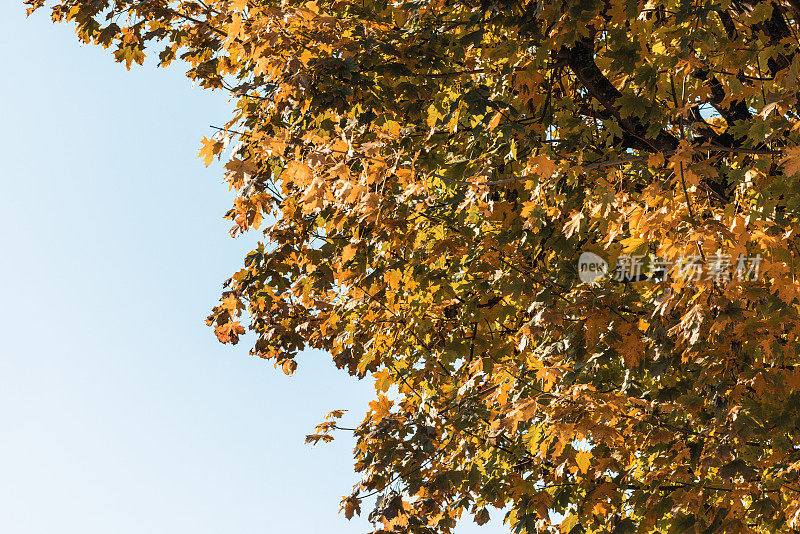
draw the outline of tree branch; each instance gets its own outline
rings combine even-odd
[[[595,99],[617,119],[627,135],[623,140],[628,147],[649,152],[663,152],[676,149],[679,143],[677,138],[662,129],[655,138],[648,136],[646,127],[635,117],[622,117],[620,113],[620,106],[615,102],[623,95],[610,81],[597,66],[594,60],[594,39],[584,39],[577,42],[570,48],[563,48],[559,55],[560,59],[564,59],[579,81]]]

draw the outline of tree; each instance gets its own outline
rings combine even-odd
[[[81,40],[109,47],[129,68],[159,44],[161,66],[180,58],[189,64],[188,76],[204,87],[232,92],[237,112],[200,150],[207,164],[225,156],[226,178],[238,195],[229,214],[233,234],[258,229],[265,239],[230,280],[208,321],[222,342],[235,344],[247,329],[256,336],[252,352],[292,373],[297,353],[308,346],[330,352],[337,366],[358,377],[374,376],[377,393],[363,422],[355,429],[357,469],[364,478],[341,503],[347,518],[358,512],[363,499],[379,495],[370,516],[379,532],[449,532],[465,510],[483,524],[492,508],[509,508],[505,519],[514,532],[625,533],[790,532],[800,528],[800,333],[797,230],[800,219],[799,2],[755,0],[528,0],[316,0],[56,0],[52,19],[73,22]],[[615,276],[580,282],[579,256],[588,250],[616,267]],[[331,440],[342,411],[333,411],[308,441]],[[46,1],[27,0],[32,13]]]

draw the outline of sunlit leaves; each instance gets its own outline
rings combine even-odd
[[[164,65],[181,58],[195,84],[230,93],[237,111],[215,135],[203,137],[199,155],[206,165],[223,159],[226,181],[236,196],[228,213],[233,235],[258,228],[265,242],[247,256],[207,320],[221,341],[234,344],[249,332],[252,351],[291,375],[299,352],[309,347],[329,352],[339,369],[374,380],[377,395],[361,423],[354,422],[356,468],[364,477],[341,503],[346,518],[360,513],[368,495],[375,532],[447,533],[466,512],[483,525],[491,507],[508,510],[505,521],[515,532],[786,532],[800,524],[800,458],[793,445],[800,437],[796,413],[800,406],[800,292],[797,230],[800,219],[800,116],[797,109],[798,15],[791,3],[586,1],[485,3],[216,0],[206,2],[155,0],[144,2],[53,1],[53,19],[76,23],[79,39],[108,47],[129,68],[154,53]],[[656,259],[692,258],[670,276],[579,284],[575,262],[588,249],[614,266],[626,255],[638,257],[648,274]],[[344,414],[336,410],[306,438],[312,444],[331,441]],[[737,276],[737,257],[762,259],[758,277]],[[730,277],[695,274],[730,256]]]

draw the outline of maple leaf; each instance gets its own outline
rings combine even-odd
[[[800,173],[800,147],[794,147],[786,150],[785,157],[781,160],[781,164],[784,168],[785,172],[788,176],[793,176]]]
[[[502,115],[499,111],[495,113],[495,114],[490,121],[489,120],[488,126],[490,130],[494,130],[499,124],[501,119],[502,119]]]
[[[326,434],[314,434],[312,435],[307,435],[305,439],[305,444],[311,444],[315,446],[321,441],[327,443],[334,440],[333,436]]]
[[[569,238],[574,234],[580,230],[581,222],[584,218],[584,214],[581,212],[576,212],[570,217],[569,221],[565,224],[564,229],[564,237]]]
[[[587,473],[590,465],[592,456],[589,451],[580,451],[576,453],[575,459],[576,463],[583,474]]]
[[[376,401],[371,401],[369,405],[374,417],[378,420],[383,419],[389,415],[393,404],[393,402],[384,395],[379,395],[378,400]]]
[[[215,332],[219,340],[223,343],[238,344],[239,336],[245,333],[244,327],[237,321],[234,322],[230,322],[220,325],[215,328]]]
[[[342,417],[347,410],[333,410],[326,415],[326,420],[331,419],[337,419]]]
[[[343,498],[341,508],[344,512],[347,519],[351,519],[355,514],[360,515],[361,511],[360,506],[361,500],[356,497],[351,495]]]
[[[558,169],[558,167],[555,162],[545,155],[541,155],[533,158],[534,164],[535,162],[536,173],[543,178],[548,179],[552,177]]]
[[[354,258],[358,250],[358,245],[348,244],[343,249],[341,259],[342,263],[346,263]]]
[[[482,508],[475,514],[474,519],[475,523],[481,526],[489,522],[490,518],[489,512],[485,507]]]
[[[208,138],[204,136],[201,142],[202,143],[202,147],[200,151],[199,156],[204,162],[207,167],[212,163],[214,158],[218,151],[221,147],[221,143],[214,140]]]

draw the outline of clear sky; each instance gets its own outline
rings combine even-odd
[[[223,216],[232,200],[218,165],[206,169],[197,157],[200,136],[213,134],[208,125],[223,125],[232,109],[225,94],[191,88],[179,66],[164,70],[147,66],[127,71],[102,48],[78,45],[71,26],[53,25],[44,11],[27,20],[20,0],[1,0],[0,7],[0,302],[0,532],[7,534],[72,534],[363,533],[369,529],[365,519],[348,521],[338,513],[339,500],[359,478],[352,470],[352,440],[343,434],[332,443],[311,448],[302,441],[331,409],[351,409],[342,424],[358,425],[372,393],[371,384],[347,377],[322,353],[303,353],[297,373],[289,378],[268,363],[248,355],[249,336],[236,347],[221,345],[203,321],[219,296],[222,282],[238,268],[257,236],[231,239]],[[496,511],[489,525],[465,524],[458,534],[506,532]]]

